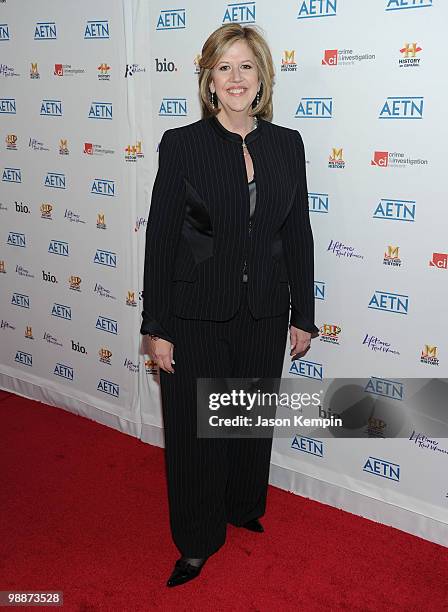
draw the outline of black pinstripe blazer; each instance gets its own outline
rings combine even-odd
[[[313,239],[309,219],[304,148],[299,132],[259,119],[257,128],[246,135],[245,141],[253,162],[257,194],[257,201],[249,232],[249,192],[241,136],[226,129],[215,116],[164,132],[159,147],[159,167],[154,183],[146,233],[142,334],[155,334],[176,343],[171,328],[172,314],[186,318],[223,321],[231,318],[237,311],[241,298],[243,265],[247,261],[249,307],[254,317],[261,318],[282,314],[291,307],[290,325],[312,332],[318,331],[314,324],[314,274]]]

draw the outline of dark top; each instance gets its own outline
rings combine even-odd
[[[280,315],[291,309],[290,325],[314,333],[318,331],[314,323],[314,265],[313,238],[310,224],[304,147],[299,131],[274,124],[259,117],[257,126],[244,139],[254,165],[257,182],[248,188],[247,173],[242,152],[242,135],[228,131],[216,117],[209,117],[184,126],[166,130],[159,145],[159,166],[153,189],[146,233],[142,334],[157,334],[175,343],[173,332],[174,317],[202,320],[221,321],[229,320],[238,311],[243,290],[242,273],[246,261],[249,290],[247,294],[248,306],[255,319]],[[250,216],[249,202],[255,203],[256,188],[256,213]]]
[[[256,202],[256,187],[255,178],[253,178],[248,184],[250,196],[250,217],[251,219],[253,215],[255,210]]]
[[[255,177],[248,183],[250,202],[250,211],[249,232],[251,229],[251,222],[253,215],[255,211],[256,201],[256,188]],[[245,283],[249,282],[248,281],[247,264],[247,260],[245,260],[244,264],[242,280]]]

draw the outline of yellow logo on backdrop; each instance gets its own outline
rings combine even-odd
[[[137,305],[135,299],[135,292],[133,291],[128,291],[126,300],[126,304],[130,306],[135,306]]]
[[[390,245],[389,244],[387,253],[385,253],[385,257],[389,259],[398,259],[399,257],[399,247],[397,246],[392,246]]]
[[[282,60],[282,64],[295,64],[295,50],[287,51],[289,50],[284,50],[284,57]]]
[[[68,152],[67,139],[60,139],[59,148],[60,153],[63,154],[67,154]]]
[[[422,357],[435,358],[437,358],[437,348],[439,347],[435,346],[425,345],[423,350],[422,353]]]
[[[82,281],[82,280],[79,276],[71,275],[68,280],[69,281],[70,289],[78,291],[80,291],[80,285]]]
[[[331,159],[334,160],[341,160],[342,162],[343,156],[343,149],[341,148],[332,148]]]
[[[422,49],[417,48],[417,43],[405,43],[403,49],[399,50],[403,53],[404,57],[415,57],[417,52],[421,50]]]
[[[43,203],[40,207],[41,216],[42,218],[51,219],[52,209],[53,211],[53,206],[49,203]]]
[[[105,74],[110,70],[110,66],[109,66],[105,63],[103,63],[98,66],[98,70],[103,74]]]
[[[320,329],[321,333],[324,335],[332,336],[336,336],[341,332],[341,328],[339,326],[331,324],[323,324]]]

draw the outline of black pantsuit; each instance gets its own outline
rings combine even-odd
[[[249,438],[198,438],[196,427],[196,378],[280,378],[286,346],[288,324],[311,333],[318,331],[314,323],[314,268],[313,239],[309,218],[305,154],[300,133],[259,118],[257,127],[246,135],[245,142],[253,163],[256,185],[256,208],[250,220],[250,198],[241,135],[228,131],[214,116],[180,127],[165,131],[159,145],[159,169],[154,183],[146,233],[142,334],[154,334],[174,344],[175,374],[160,370],[171,525],[175,543],[184,556],[204,557],[216,551],[224,542],[227,521],[238,525],[264,514],[272,439]]]
[[[166,462],[171,528],[174,542],[183,555],[198,558],[207,556],[218,550],[225,540],[227,522],[238,525],[263,515],[265,511],[272,438],[198,438],[196,430],[196,377],[280,377],[285,353],[289,313],[257,320],[252,317],[247,302],[246,290],[244,286],[239,311],[229,321],[209,321],[175,318],[173,324],[176,343],[174,350],[175,374],[160,371],[165,434]]]

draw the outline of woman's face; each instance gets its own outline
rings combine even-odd
[[[239,40],[232,44],[221,57],[211,72],[210,91],[217,94],[219,104],[225,111],[242,112],[247,112],[250,108],[259,88],[258,71],[254,55],[247,43],[243,40]]]

